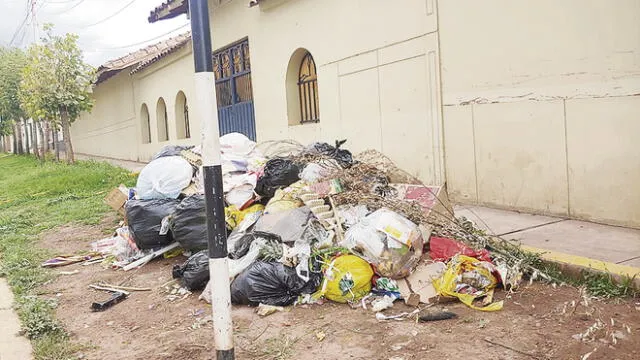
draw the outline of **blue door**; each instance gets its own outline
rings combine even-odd
[[[250,57],[248,40],[246,39],[216,51],[213,55],[213,61],[216,84],[217,106],[218,111],[220,135],[235,132],[242,133],[252,140],[256,141],[255,118],[252,90]]]

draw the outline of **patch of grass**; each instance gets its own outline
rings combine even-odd
[[[623,277],[620,281],[616,281],[610,274],[595,272],[582,271],[583,283],[589,294],[596,297],[608,299],[611,298],[634,297],[640,296],[640,291],[634,287],[634,283],[635,277]]]
[[[265,358],[277,360],[282,360],[289,359],[292,354],[294,345],[299,341],[299,338],[294,337],[290,337],[285,335],[286,336],[279,336],[270,338],[265,341],[262,353],[261,359]]]
[[[81,351],[89,349],[91,347],[79,344],[70,343],[68,336],[66,334],[54,333],[49,333],[31,342],[33,345],[33,354],[36,359],[45,360],[66,360],[78,358],[77,353]]]
[[[55,317],[55,302],[38,296],[38,287],[51,279],[53,274],[39,265],[47,258],[56,255],[37,247],[36,243],[41,232],[67,223],[98,224],[109,209],[102,201],[106,193],[119,184],[133,185],[136,179],[127,171],[105,163],[80,161],[75,165],[60,163],[40,163],[32,157],[8,155],[0,157],[0,243],[0,276],[6,277],[16,297],[18,315],[22,322],[24,334],[32,340],[35,358],[39,360],[69,359],[79,349],[70,343],[64,330]]]

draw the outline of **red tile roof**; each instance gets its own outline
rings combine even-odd
[[[190,32],[185,33],[178,35],[138,50],[116,59],[109,61],[101,66],[97,70],[97,78],[95,82],[96,85],[115,75],[121,71],[128,68],[133,67],[130,74],[137,72],[154,63],[171,53],[181,48],[191,41],[191,36]]]

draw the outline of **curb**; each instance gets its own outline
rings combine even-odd
[[[572,277],[579,277],[582,272],[585,271],[604,273],[611,275],[615,281],[619,282],[624,278],[633,278],[633,285],[636,289],[640,289],[640,268],[607,262],[580,256],[567,254],[549,250],[522,245],[522,249],[531,252],[539,254],[544,261],[554,264],[559,266],[564,273]]]

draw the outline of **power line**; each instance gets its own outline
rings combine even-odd
[[[114,17],[119,14],[133,4],[136,0],[132,0],[123,7],[121,8],[111,15],[97,22],[83,26],[82,28],[85,28],[94,26],[102,23]]]
[[[78,2],[69,8],[61,10],[56,12],[52,12],[52,13],[47,12],[48,15],[58,15],[63,13],[68,12],[74,9],[86,1],[84,0],[72,0],[74,1],[78,1]],[[46,3],[53,4],[63,4],[61,3],[55,2],[57,3],[53,3],[50,1],[45,1],[44,4],[48,4]]]
[[[184,28],[190,25],[188,23],[181,26],[170,31],[149,39],[139,42],[123,46],[106,48],[98,49],[94,49],[93,52],[109,50],[115,50],[124,49],[132,47],[141,45],[149,42],[155,40],[159,39],[176,31]]]
[[[27,21],[29,17],[29,13],[28,11],[25,17],[22,22],[15,31],[12,37],[10,43],[9,41],[9,46],[11,46],[15,40],[18,34],[26,24]]]

